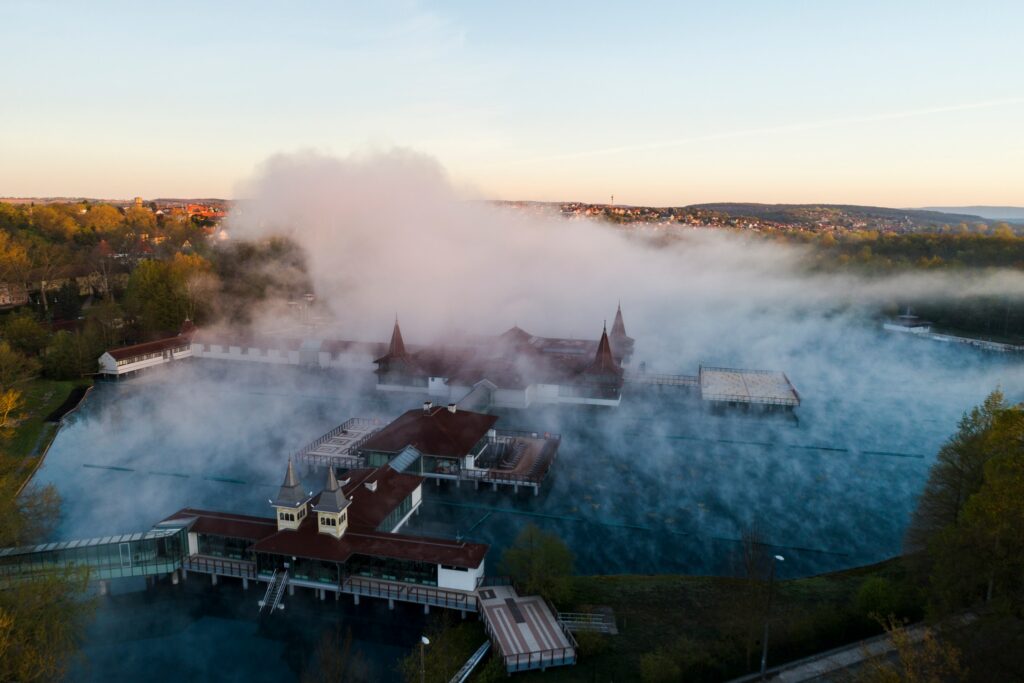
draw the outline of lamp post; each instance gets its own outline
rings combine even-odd
[[[425,636],[421,636],[420,658],[421,662],[421,675],[420,677],[421,683],[425,683],[425,657],[424,652],[425,650],[425,646],[430,644],[430,640]]]
[[[766,611],[762,646],[762,652],[760,672],[761,680],[765,679],[766,674],[769,630],[769,624],[771,613],[775,567],[776,561],[780,562],[784,562],[784,557],[780,555],[774,555],[771,562],[769,579],[767,607]]]

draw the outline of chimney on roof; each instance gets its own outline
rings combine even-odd
[[[454,403],[449,403],[447,407],[449,412],[453,414],[457,413],[457,405]]]
[[[365,483],[365,488],[371,492],[375,492],[377,489],[377,482],[375,479],[374,481]]]
[[[424,414],[429,414],[430,410],[432,409],[433,405],[431,401],[425,401],[423,404],[423,410]]]

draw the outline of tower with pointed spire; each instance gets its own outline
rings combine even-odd
[[[619,301],[613,323],[609,339],[612,351],[622,365],[628,365],[632,356],[634,344],[635,340],[627,335],[622,314],[621,305]]]
[[[325,487],[321,493],[317,502],[313,507],[318,517],[318,532],[332,536],[340,539],[344,534],[347,528],[347,509],[351,502],[345,495],[337,479],[333,467],[328,467],[328,473]]]
[[[621,395],[621,390],[623,382],[623,371],[612,352],[606,326],[603,330],[593,362],[581,373],[578,381],[583,384],[579,388],[587,398],[618,401]]]
[[[392,383],[405,384],[412,377],[423,377],[423,384],[426,384],[425,375],[420,369],[410,353],[406,349],[400,328],[397,315],[387,353],[374,361],[377,366],[378,384],[388,384]]]
[[[307,514],[307,507],[310,497],[303,491],[301,483],[295,473],[293,462],[289,457],[286,475],[276,497],[270,501],[276,511],[277,525],[278,530],[290,529],[297,530]]]

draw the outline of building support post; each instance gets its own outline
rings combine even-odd
[[[498,486],[497,482],[492,482],[491,487],[492,485],[492,491],[496,491],[498,490]]]
[[[513,486],[514,494],[518,494],[518,483],[514,483]]]
[[[249,586],[249,581],[247,577],[242,577],[242,582],[243,590],[248,590]]]
[[[107,595],[109,591],[108,584],[106,580],[100,580],[98,586],[100,595],[103,596]]]
[[[295,586],[290,582],[289,581],[288,588],[288,592],[289,596],[294,596]]]
[[[429,614],[430,612],[430,605],[428,604],[424,604],[424,614]]]
[[[474,488],[475,490],[479,490],[479,479],[478,479],[474,481]]]
[[[211,585],[216,586],[218,582],[218,577],[216,573],[212,573],[214,574],[211,574]]]
[[[360,603],[360,598],[359,594],[354,594],[353,599],[354,597],[354,605],[359,605]]]
[[[187,571],[183,566],[180,571],[181,571],[181,579],[182,581],[186,581],[188,576],[188,572]]]
[[[533,488],[533,494],[535,497],[539,495],[539,485],[535,485]]]
[[[392,598],[388,598],[388,602],[389,610],[393,610],[394,608],[394,599]]]
[[[171,572],[171,579],[172,585],[178,585],[179,581],[179,579],[177,570]]]
[[[464,609],[460,611],[461,613],[461,617],[464,621],[466,619],[467,615],[467,611]]]

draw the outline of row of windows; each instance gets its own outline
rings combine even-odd
[[[306,508],[304,507],[299,510],[297,518],[294,513],[283,512],[279,512],[279,519],[285,521],[294,521],[303,519],[306,515]]]
[[[320,517],[320,524],[323,526],[336,526],[340,523],[344,523],[347,518],[347,512],[343,512],[339,518],[331,517],[325,515]]]
[[[162,351],[134,356],[127,358],[118,360],[116,365],[122,366],[156,358],[168,358],[168,351]],[[179,354],[189,350],[189,346],[181,346],[169,350],[171,354]]]

